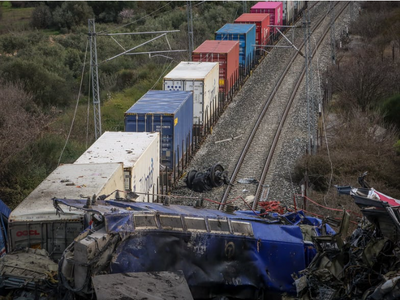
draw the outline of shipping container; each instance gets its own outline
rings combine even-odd
[[[100,163],[122,163],[124,170],[124,184],[125,190],[137,193],[138,197],[134,201],[149,202],[154,202],[158,191],[160,155],[160,137],[158,132],[149,133],[147,132],[104,132],[75,162],[75,164]]]
[[[260,54],[264,54],[262,50],[265,50],[265,46],[269,43],[270,29],[270,14],[254,13],[244,13],[238,18],[234,21],[235,23],[250,24],[256,24],[256,48]]]
[[[255,24],[226,24],[218,30],[215,35],[215,40],[230,40],[239,41],[239,64],[241,69],[241,73],[245,75],[249,74],[250,71],[254,65],[255,59],[256,28]]]
[[[10,251],[20,248],[28,247],[47,250],[53,259],[59,259],[65,249],[86,227],[90,225],[90,221],[84,214],[82,210],[65,210],[62,214],[57,214],[52,199],[53,197],[72,199],[84,199],[88,197],[91,199],[93,195],[111,195],[115,190],[124,190],[123,169],[122,164],[118,163],[109,163],[107,164],[83,164],[81,165],[69,164],[62,165],[57,168],[12,211],[9,217],[8,234],[10,242],[8,245]]]
[[[277,28],[281,29],[281,27],[280,27],[283,23],[283,6],[282,2],[258,2],[258,3],[251,7],[250,13],[266,13],[270,14],[270,20],[271,30],[274,35],[274,38],[276,38],[278,33],[276,29]]]
[[[193,92],[193,125],[195,126],[194,134],[197,136],[204,135],[216,119],[219,114],[219,103],[218,99],[219,81],[219,66],[218,62],[188,62],[182,61],[164,77],[163,88],[166,91],[188,91]]]
[[[294,1],[294,10],[295,18],[300,18],[303,12],[307,7],[307,2],[305,1]]]
[[[295,2],[297,1],[283,1],[283,25],[290,25],[294,23],[295,19],[295,14],[294,10]]]
[[[219,93],[222,100],[233,98],[233,94],[237,87],[239,78],[239,41],[228,41],[206,40],[197,48],[193,51],[192,58],[193,61],[206,62],[219,62]]]
[[[126,132],[160,132],[160,156],[161,164],[174,173],[172,180],[175,180],[175,171],[179,171],[179,167],[186,163],[187,159],[187,154],[190,149],[192,141],[193,115],[193,92],[179,91],[162,91],[150,90],[143,96],[129,109],[125,113],[125,118],[124,123]]]

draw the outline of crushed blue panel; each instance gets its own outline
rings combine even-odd
[[[321,220],[307,216],[301,211],[281,215],[273,214],[263,217],[248,211],[236,211],[229,213],[217,210],[201,209],[189,206],[170,205],[166,206],[155,203],[132,203],[110,200],[108,201],[97,201],[96,205],[90,208],[90,212],[97,212],[103,214],[107,232],[120,235],[125,238],[116,246],[110,265],[111,273],[183,271],[191,291],[198,298],[206,298],[211,295],[255,299],[261,290],[277,294],[287,293],[295,296],[296,290],[292,274],[300,276],[299,271],[304,270],[317,253],[312,242],[305,241],[299,224],[312,226],[318,235],[323,225],[328,233],[335,233],[328,225],[322,224]],[[74,207],[84,208],[86,201],[82,200],[81,204],[72,201]],[[56,199],[57,203],[69,204],[67,199]]]

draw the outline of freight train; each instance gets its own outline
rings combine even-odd
[[[160,160],[162,167],[160,190],[167,192],[183,174],[185,168],[198,145],[207,135],[235,94],[259,61],[265,56],[267,47],[276,42],[279,36],[278,29],[284,30],[281,26],[293,24],[306,7],[306,1],[286,1],[284,2],[260,2],[251,7],[250,13],[245,13],[240,16],[231,24],[226,24],[215,32],[215,40],[206,40],[192,52],[192,62],[181,62],[163,78],[163,91],[150,91],[137,101],[131,108],[126,111],[124,124],[126,132],[160,132]],[[182,98],[182,91],[193,93],[191,103],[187,104]],[[174,104],[172,99],[177,100],[180,104],[179,108]],[[192,120],[182,117],[192,115]]]

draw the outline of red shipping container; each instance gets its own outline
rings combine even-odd
[[[233,22],[235,23],[254,24],[256,25],[256,42],[257,46],[256,49],[258,50],[269,43],[270,29],[270,16],[269,14],[257,13],[244,13],[238,18]]]
[[[196,49],[192,52],[192,60],[200,62],[219,62],[219,87],[220,93],[224,93],[225,97],[229,96],[233,91],[239,78],[239,41],[234,41],[206,40]]]
[[[266,13],[270,14],[270,25],[279,26],[283,25],[283,3],[281,2],[258,2],[258,3],[251,7],[250,13]],[[273,33],[277,33],[276,27],[272,27],[272,31]],[[281,29],[280,26],[279,29]]]

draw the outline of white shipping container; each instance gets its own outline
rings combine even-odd
[[[75,164],[119,162],[123,164],[125,184],[124,189],[129,191],[138,192],[139,197],[134,201],[153,202],[158,191],[160,155],[160,136],[158,132],[151,133],[147,132],[104,132],[101,137],[90,146],[75,162]]]
[[[294,23],[294,17],[295,19],[294,12],[294,1],[284,1],[284,12],[286,15],[286,25],[289,25]]]
[[[164,77],[163,89],[173,91],[193,91],[193,124],[203,126],[207,120],[209,120],[218,108],[219,73],[219,62],[181,62]]]
[[[64,250],[88,224],[84,224],[84,211],[76,209],[65,209],[63,214],[57,215],[52,198],[83,199],[88,197],[112,194],[114,191],[123,189],[124,185],[123,180],[123,171],[122,164],[118,163],[109,163],[107,164],[85,164],[79,165],[69,164],[61,165],[56,169],[12,211],[9,217],[9,226],[8,230],[9,234],[10,242],[8,246],[10,251],[19,248],[27,247],[45,249],[55,258],[59,258]]]

